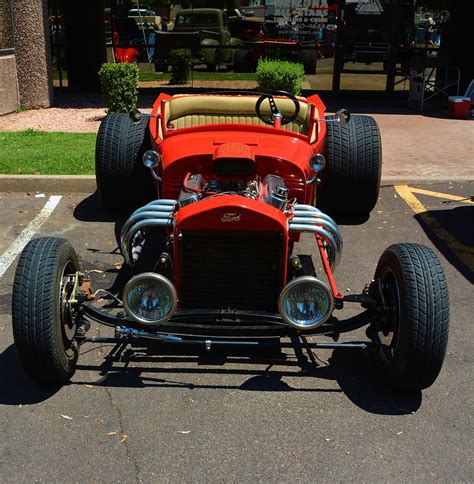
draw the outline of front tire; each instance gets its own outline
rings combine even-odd
[[[220,68],[220,55],[218,51],[215,51],[213,58],[213,60],[211,64],[207,64],[206,67],[208,72],[218,72]]]
[[[149,120],[143,119],[135,124],[125,112],[116,114],[110,114],[102,121],[98,132],[96,144],[96,156],[95,163],[97,187],[104,206],[107,210],[129,212],[153,199],[154,193],[154,183],[150,172],[143,166],[142,159],[143,153],[151,147],[150,137],[148,128]]]
[[[67,276],[75,274],[80,269],[76,253],[70,243],[65,239],[53,237],[46,237],[33,240],[27,245],[20,256],[15,275],[12,298],[12,319],[14,340],[20,362],[25,372],[35,381],[50,383],[64,383],[74,374],[78,357],[78,346],[74,338],[76,330],[75,320],[70,306],[65,303],[72,288]]]
[[[360,216],[367,217],[376,204],[379,192],[382,167],[382,150],[380,134],[377,123],[372,117],[366,116],[352,115],[347,125],[340,125],[334,122],[327,123],[326,148],[327,165],[321,174],[321,190],[318,202],[321,208],[330,213],[345,216]]]
[[[371,335],[375,342],[380,344],[377,358],[390,382],[394,387],[404,390],[422,390],[432,385],[440,372],[447,348],[449,323],[449,302],[447,286],[443,269],[437,255],[429,248],[418,244],[405,243],[393,245],[387,248],[379,260],[374,279],[384,302],[384,315],[382,320],[370,329]]]

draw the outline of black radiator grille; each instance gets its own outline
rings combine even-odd
[[[180,303],[181,307],[197,308],[275,310],[280,290],[282,265],[283,237],[277,232],[203,231],[183,231],[179,241],[180,251]]]

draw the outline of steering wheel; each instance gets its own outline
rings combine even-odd
[[[289,124],[295,120],[300,110],[300,105],[296,97],[292,94],[285,91],[277,90],[279,91],[273,91],[269,93],[262,94],[257,101],[255,107],[256,113],[259,119],[266,124],[273,126],[276,118],[280,118],[281,122],[280,123],[281,126]],[[291,100],[294,105],[294,113],[290,116],[284,116],[278,108],[273,95],[283,96]],[[263,116],[260,110],[262,104],[265,99],[269,100],[271,116]]]

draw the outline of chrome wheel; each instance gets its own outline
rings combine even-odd
[[[73,261],[68,261],[62,269],[59,292],[59,308],[61,327],[65,348],[67,349],[73,341],[76,334],[77,325],[76,324],[76,317],[74,296],[77,288],[75,286],[77,277]]]
[[[376,334],[376,338],[380,344],[380,350],[382,358],[387,361],[393,359],[395,355],[398,343],[401,310],[400,305],[400,292],[396,275],[389,267],[385,267],[382,271],[378,280],[378,290],[382,300],[383,314]]]

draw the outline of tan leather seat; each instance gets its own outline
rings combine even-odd
[[[167,104],[165,109],[166,113],[165,120],[167,125],[172,124],[175,129],[211,124],[230,123],[239,123],[257,125],[266,125],[256,116],[255,107],[258,96],[190,95],[180,95],[172,98]],[[282,128],[302,134],[307,134],[309,124],[308,120],[309,114],[308,104],[300,100],[300,110],[296,119]],[[291,116],[294,111],[294,104],[290,99],[277,99],[276,102],[278,107],[284,115]],[[263,115],[270,115],[269,101],[264,101],[261,108]]]

